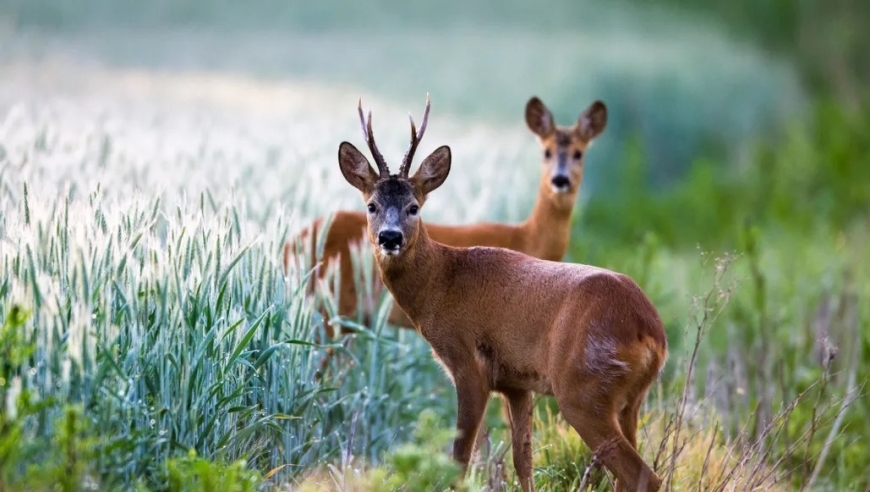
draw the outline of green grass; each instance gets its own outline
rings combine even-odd
[[[207,459],[230,462],[243,459],[260,471],[340,456],[348,442],[346,436],[357,433],[355,445],[374,458],[408,428],[404,424],[436,397],[439,383],[431,369],[411,378],[407,366],[431,364],[421,344],[400,344],[376,337],[362,337],[354,346],[357,365],[326,385],[314,377],[324,350],[310,342],[313,322],[299,271],[286,282],[275,267],[283,225],[278,221],[269,241],[257,240],[232,207],[218,212],[197,208],[169,215],[157,202],[132,201],[128,208],[106,207],[96,191],[80,204],[66,197],[48,204],[30,196],[18,205],[7,239],[20,253],[4,256],[3,318],[18,305],[32,313],[20,329],[36,350],[9,374],[34,401],[55,400],[33,418],[52,420],[62,401],[80,404],[96,437],[94,472],[109,484],[143,478],[148,484],[158,479],[163,461],[191,448]],[[37,442],[53,436],[52,426],[25,426],[24,435]],[[359,412],[378,416],[354,423]]]

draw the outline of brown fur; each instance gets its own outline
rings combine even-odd
[[[542,259],[561,261],[566,252],[570,235],[572,213],[583,178],[585,151],[606,126],[606,107],[598,100],[581,114],[576,124],[569,127],[555,126],[550,112],[538,98],[530,98],[526,108],[526,121],[531,131],[537,135],[544,155],[543,171],[539,186],[538,198],[528,219],[519,224],[482,223],[454,226],[427,223],[427,230],[431,238],[440,243],[460,247],[483,246],[504,247]],[[327,233],[323,257],[323,265],[318,273],[321,278],[325,276],[330,266],[338,262],[341,290],[338,296],[338,315],[354,317],[358,310],[351,247],[363,241],[366,222],[366,214],[350,211],[338,211]],[[554,191],[550,178],[560,153],[564,154],[569,161],[566,168],[570,184],[567,191],[560,193]],[[411,322],[398,304],[394,304],[388,321],[395,326],[411,327]],[[316,237],[316,232],[322,229],[322,218],[300,234],[296,240]],[[284,249],[284,267],[286,272],[292,256],[293,242],[288,242]],[[369,323],[374,310],[374,305],[367,305],[361,310]],[[373,297],[378,298],[384,286],[377,281],[373,288]],[[334,330],[327,325],[327,336],[334,336]],[[572,159],[579,151],[580,159]]]
[[[507,399],[511,420],[514,464],[524,492],[533,490],[531,444],[531,393],[554,395],[562,413],[607,468],[617,476],[617,491],[657,491],[662,482],[637,453],[637,415],[647,392],[667,358],[667,340],[657,310],[635,282],[627,276],[596,267],[542,260],[502,248],[485,247],[457,248],[436,242],[416,213],[404,212],[424,203],[427,194],[442,184],[450,170],[450,148],[440,147],[424,160],[416,175],[376,176],[365,157],[346,141],[341,146],[339,161],[345,178],[360,191],[371,209],[366,220],[369,239],[375,246],[375,258],[384,283],[453,379],[458,395],[457,435],[452,455],[463,467],[467,467],[490,392],[499,392]],[[398,251],[379,248],[379,238],[385,226],[397,227],[404,239]],[[390,220],[400,213],[397,226]]]

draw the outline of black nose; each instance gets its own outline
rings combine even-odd
[[[553,186],[560,189],[563,188],[567,188],[570,184],[568,177],[563,175],[557,175],[550,180]]]
[[[379,232],[378,241],[380,246],[386,249],[397,249],[402,245],[403,237],[401,231],[389,230]]]

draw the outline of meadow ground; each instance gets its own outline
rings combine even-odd
[[[383,154],[401,156],[407,141],[406,113],[421,111],[423,100],[400,90],[400,98],[309,80],[263,79],[224,71],[114,68],[28,53],[0,67],[0,316],[0,390],[5,404],[0,427],[0,490],[82,489],[231,490],[275,489],[431,490],[457,473],[446,453],[455,401],[452,388],[417,334],[384,325],[361,326],[326,374],[318,374],[326,346],[313,342],[318,320],[305,293],[306,270],[280,273],[282,243],[312,218],[342,208],[360,209],[359,197],[340,177],[334,154],[340,140],[358,141],[357,97],[372,109]],[[674,490],[861,490],[868,474],[866,402],[861,397],[870,369],[862,356],[868,349],[868,280],[866,216],[858,212],[868,197],[857,166],[867,160],[866,119],[820,110],[807,119],[840,130],[830,138],[812,126],[795,126],[767,156],[737,130],[744,119],[722,120],[737,148],[727,174],[700,163],[664,197],[640,185],[650,151],[633,139],[613,140],[590,152],[589,162],[625,161],[615,180],[594,179],[580,207],[568,260],[609,267],[633,275],[654,300],[667,326],[672,356],[645,408],[641,450]],[[518,221],[528,212],[538,180],[538,149],[520,120],[462,112],[462,92],[446,77],[435,82],[453,103],[440,111],[437,93],[422,154],[447,141],[457,157],[449,180],[426,204],[424,219],[459,224],[483,219]],[[546,397],[538,400],[535,441],[535,476],[540,490],[573,490],[583,482],[607,491],[608,477],[591,471],[592,457]],[[464,486],[476,491],[513,489],[505,429],[495,403],[487,416],[488,432],[476,466]],[[846,162],[819,194],[814,162]],[[756,100],[765,100],[782,71],[778,68],[760,75]],[[770,104],[791,115],[802,107],[798,91]],[[693,108],[690,122],[721,106]],[[49,54],[64,43],[49,40]]]

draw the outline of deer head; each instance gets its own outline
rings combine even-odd
[[[605,128],[607,121],[607,110],[604,102],[596,101],[581,113],[575,124],[569,127],[557,126],[552,114],[539,98],[533,96],[527,103],[525,115],[527,125],[531,131],[537,135],[543,151],[543,161],[553,194],[572,194],[576,193],[582,180],[584,155],[591,143]]]
[[[451,152],[449,146],[441,146],[424,159],[416,173],[409,178],[409,171],[417,147],[424,134],[428,119],[430,104],[428,96],[422,123],[418,131],[411,116],[411,142],[397,174],[391,174],[385,160],[378,150],[372,130],[371,112],[366,122],[360,101],[359,114],[365,140],[378,168],[376,173],[365,156],[349,142],[342,142],[339,147],[338,158],[341,171],[346,180],[361,192],[367,205],[368,229],[369,240],[376,246],[376,253],[386,257],[397,256],[412,248],[419,237],[421,225],[419,213],[429,193],[442,185],[449,173],[451,162]]]

